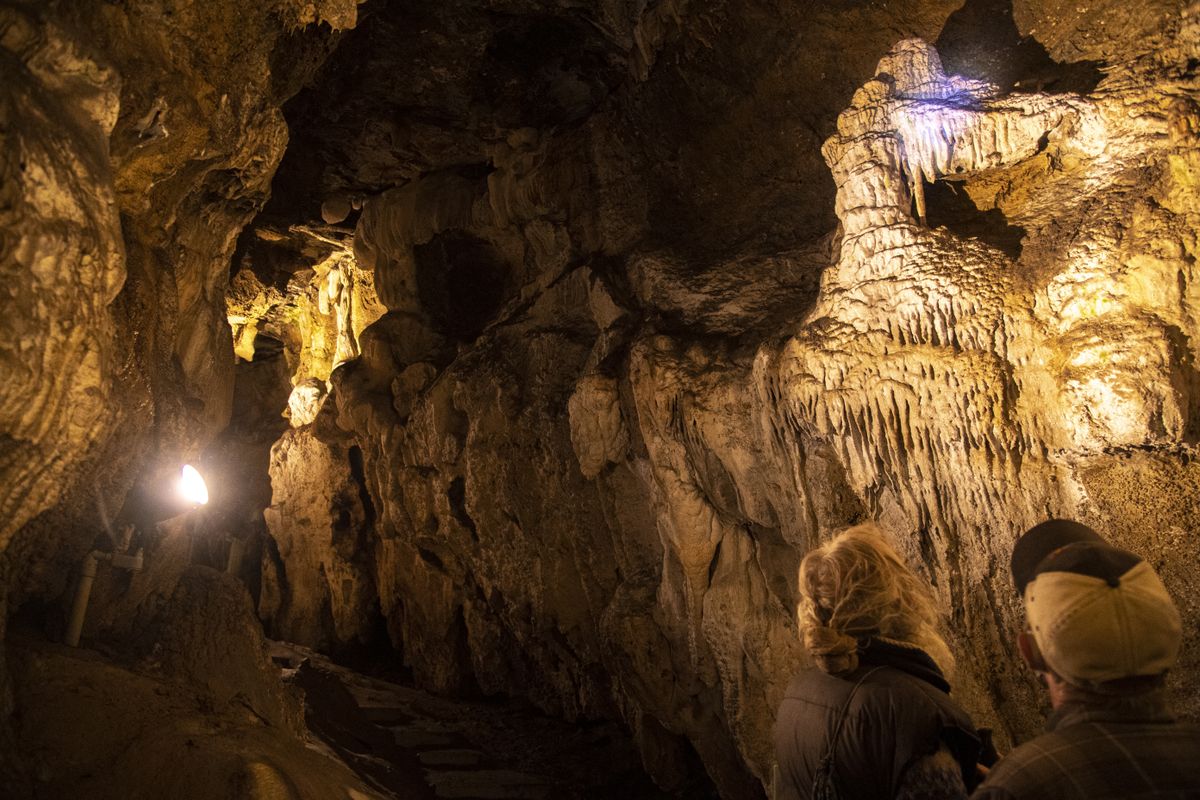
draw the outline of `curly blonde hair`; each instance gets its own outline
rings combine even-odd
[[[856,670],[860,640],[873,637],[920,649],[930,656],[947,677],[953,672],[954,658],[937,628],[939,614],[931,589],[904,562],[874,523],[864,523],[843,531],[830,541],[805,555],[799,570],[800,594],[799,619],[805,645],[818,667],[827,673],[840,674]]]

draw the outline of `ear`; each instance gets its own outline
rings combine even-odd
[[[1046,664],[1035,639],[1029,630],[1023,630],[1018,634],[1017,641],[1018,649],[1022,658],[1031,669],[1038,672],[1050,672],[1049,668]]]

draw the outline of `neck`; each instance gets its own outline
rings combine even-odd
[[[1041,673],[1048,692],[1051,705],[1053,710],[1058,710],[1068,701],[1070,694],[1069,685],[1053,673]]]
[[[1109,693],[1102,693],[1088,690],[1068,683],[1052,672],[1041,673],[1047,689],[1052,708],[1057,711],[1066,706],[1118,710],[1140,709],[1169,715],[1169,705],[1164,687],[1161,682],[1144,682],[1132,685],[1126,689]]]

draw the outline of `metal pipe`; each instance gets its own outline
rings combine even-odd
[[[97,573],[98,564],[101,559],[110,557],[110,554],[94,550],[87,554],[82,564],[80,579],[74,599],[64,643],[73,647],[78,646],[93,583]]]
[[[139,548],[135,553],[114,553],[97,550],[90,551],[82,562],[80,579],[74,599],[64,642],[67,646],[78,647],[92,588],[98,569],[99,561],[110,561],[114,568],[126,569],[136,573],[143,569],[144,559],[143,550]]]
[[[245,548],[245,541],[238,537],[231,537],[226,572],[235,576],[240,574]]]

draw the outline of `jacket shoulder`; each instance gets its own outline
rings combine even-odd
[[[1185,724],[1134,725],[1082,723],[1043,734],[1017,747],[996,764],[979,790],[972,796],[973,800],[1023,800],[1029,798],[1080,796],[1100,798],[1137,796],[1176,796],[1173,792],[1200,786],[1200,728]]]

